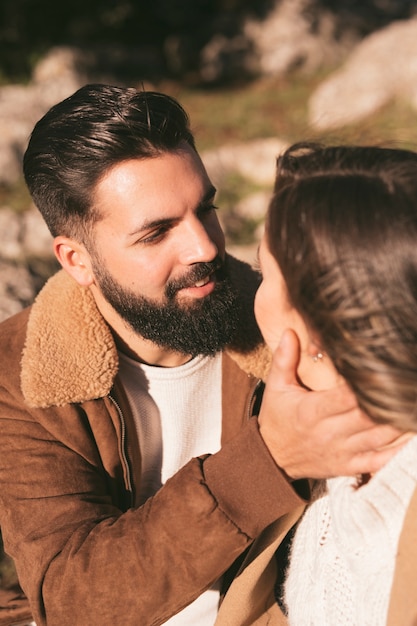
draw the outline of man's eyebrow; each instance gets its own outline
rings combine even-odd
[[[139,233],[159,227],[168,226],[179,220],[175,217],[170,217],[168,218],[159,218],[152,220],[146,220],[141,224],[135,228],[132,232],[128,233],[128,238],[136,235]],[[212,200],[218,190],[212,185],[211,185],[206,192],[200,202],[197,208],[198,209],[204,206],[207,202]]]
[[[176,218],[159,218],[154,220],[146,220],[141,224],[136,227],[132,231],[128,233],[128,237],[132,237],[141,233],[145,231],[151,230],[158,227],[168,226],[176,221]]]

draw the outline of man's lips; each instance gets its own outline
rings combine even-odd
[[[202,287],[212,280],[211,277],[213,275],[209,275],[204,279],[200,280],[195,283],[194,287]]]
[[[183,287],[179,292],[182,295],[188,295],[192,297],[204,297],[210,294],[214,289],[216,284],[215,273],[213,272],[204,278],[197,281],[193,284],[188,286]]]
[[[180,279],[171,282],[167,285],[166,294],[168,299],[172,300],[179,295],[187,294],[194,297],[201,297],[207,295],[213,291],[217,283],[222,281],[224,272],[221,260],[218,259],[209,263],[202,263],[197,266],[185,276]]]

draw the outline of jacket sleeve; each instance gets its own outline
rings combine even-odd
[[[271,522],[300,504],[302,500],[278,469],[259,435],[256,418],[251,419],[240,433],[216,454],[192,460],[167,482],[156,495],[139,508],[125,511],[115,505],[113,494],[118,483],[117,470],[103,464],[103,455],[99,453],[85,413],[80,406],[74,405],[69,416],[57,426],[62,408],[27,410],[17,392],[13,393],[3,387],[0,391],[0,522],[7,552],[14,558],[21,584],[30,601],[37,626],[106,626],[142,624],[148,626],[161,624],[192,601],[214,582]]]

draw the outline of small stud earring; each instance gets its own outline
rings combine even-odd
[[[316,353],[316,354],[312,356],[312,359],[314,363],[318,363],[316,362],[321,361],[324,357],[323,353],[319,352]]]

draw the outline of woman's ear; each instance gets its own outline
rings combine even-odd
[[[306,349],[306,357],[300,369],[300,377],[307,386],[314,390],[320,390],[329,389],[339,384],[342,379],[328,355],[323,349],[321,343],[309,333],[309,340]]]
[[[308,356],[312,358],[314,362],[315,361],[323,359],[324,353],[322,349],[319,344],[319,342],[310,336],[306,351]]]
[[[92,270],[90,257],[84,246],[75,240],[63,236],[59,236],[54,239],[53,245],[55,254],[63,269],[81,286],[87,287],[94,283],[94,276]]]

